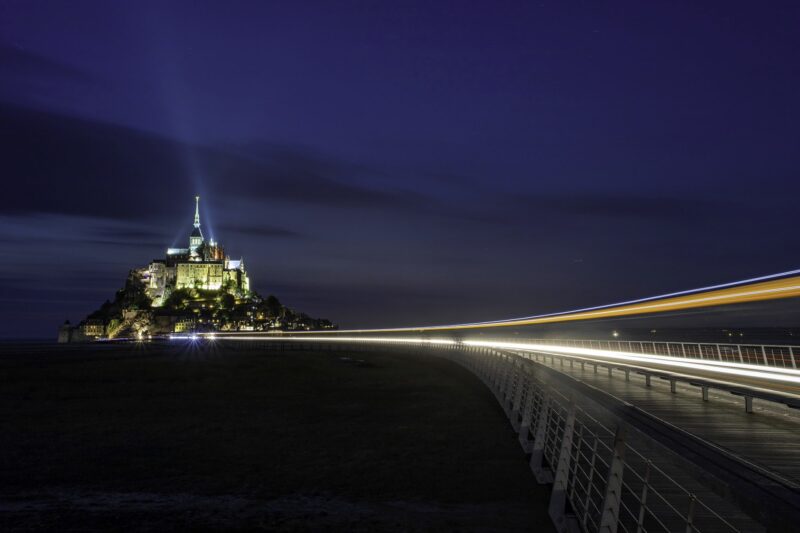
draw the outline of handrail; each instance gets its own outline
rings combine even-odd
[[[745,387],[741,385],[714,379],[704,378],[663,370],[656,370],[643,366],[596,359],[588,357],[536,350],[531,352],[519,351],[514,351],[529,360],[531,355],[542,354],[555,358],[584,362],[594,366],[625,371],[633,371],[646,377],[656,377],[674,382],[680,382],[706,389],[713,389],[722,390],[745,398],[747,412],[752,412],[751,399],[755,398],[766,401],[783,404],[792,408],[800,409],[800,396],[761,389],[754,387]],[[703,390],[702,396],[704,401],[707,401],[707,391]]]
[[[708,342],[665,341],[603,340],[524,338],[525,342],[588,348],[614,350],[623,352],[726,362],[792,369],[800,369],[800,345],[718,343]]]

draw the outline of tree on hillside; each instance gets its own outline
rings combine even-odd
[[[272,318],[280,316],[283,307],[278,298],[273,295],[269,295],[264,303],[264,307],[266,308],[267,314],[270,318]]]
[[[192,292],[188,289],[182,288],[173,290],[169,297],[164,301],[163,307],[169,310],[182,310],[186,309],[189,303],[193,298]]]
[[[236,283],[233,279],[228,279],[223,283],[222,290],[227,293],[233,294],[237,291]]]
[[[232,310],[236,303],[235,297],[231,294],[226,292],[221,295],[220,300],[220,308],[224,310]]]

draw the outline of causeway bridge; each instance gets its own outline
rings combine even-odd
[[[638,532],[797,531],[800,518],[800,345],[749,344],[537,337],[533,328],[531,334],[506,333],[513,327],[636,316],[741,303],[800,297],[800,270],[787,273],[587,309],[500,321],[425,327],[290,333],[257,332],[213,333],[190,336],[191,340],[228,343],[254,343],[266,350],[372,351],[415,352],[448,359],[472,371],[494,394],[518,436],[521,449],[537,482],[551,486],[549,513],[558,531],[609,532]]]

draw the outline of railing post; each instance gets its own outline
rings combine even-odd
[[[507,355],[503,355],[504,374],[499,391],[500,395],[499,397],[501,405],[504,411],[508,414],[507,396],[513,380],[513,375],[515,370],[514,366]]]
[[[525,453],[530,453],[532,449],[532,444],[530,440],[530,430],[532,415],[532,413],[535,397],[533,381],[533,376],[527,376],[527,392],[523,408],[519,430],[519,441]]]
[[[476,348],[477,352],[476,356],[477,360],[478,370],[478,374],[485,383],[491,361],[490,360],[481,349]]]
[[[521,426],[520,421],[520,411],[522,407],[523,395],[527,381],[525,370],[522,366],[519,369],[512,403],[510,416],[513,427],[515,431],[520,431]]]
[[[550,417],[550,400],[547,394],[542,391],[542,406],[536,420],[535,430],[530,467],[534,474],[538,483],[543,484],[551,483],[553,481],[552,472],[543,465],[546,436],[547,429]]]
[[[517,361],[515,364],[513,380],[512,385],[509,391],[508,400],[509,417],[513,419],[515,428],[519,426],[516,420],[518,416],[519,404],[521,400],[522,382],[524,375],[524,363]]]
[[[689,508],[687,512],[686,523],[686,533],[694,533],[695,530],[693,522],[694,522],[694,516],[696,497],[694,494],[690,494]]]
[[[571,465],[571,471],[570,473],[573,478],[572,488],[570,492],[569,501],[574,503],[575,499],[575,493],[578,486],[577,478],[578,466],[580,463],[580,455],[584,440],[583,436],[583,432],[585,428],[583,424],[578,425],[573,438],[574,444],[574,449],[576,450],[575,457],[575,465]]]
[[[491,387],[494,394],[497,395],[500,386],[502,382],[502,378],[504,374],[505,369],[503,364],[502,357],[489,351],[490,354],[493,358],[494,362],[492,375],[491,379],[492,387]]]
[[[591,458],[587,478],[587,488],[583,504],[583,510],[584,510],[582,522],[584,531],[587,530],[587,526],[589,515],[590,515],[589,504],[591,500],[593,484],[594,482],[596,461],[598,450],[598,439],[597,435],[594,435]]]
[[[567,491],[569,480],[571,457],[576,411],[574,399],[570,399],[569,405],[562,438],[561,446],[552,489],[548,512],[558,530],[564,532],[577,529],[574,527],[568,527],[567,521],[573,522],[577,526],[576,518],[566,516]]]
[[[506,396],[511,384],[513,378],[514,366],[508,355],[502,354],[500,357],[502,358],[503,374],[499,389],[500,398],[503,409],[507,412],[507,407]]]
[[[599,531],[603,533],[616,533],[619,519],[619,508],[621,501],[623,484],[624,466],[624,460],[626,448],[625,439],[625,427],[621,423],[617,428],[615,433],[613,454],[609,468],[606,484],[605,494],[602,506],[602,513],[600,519]]]
[[[646,518],[648,493],[649,489],[649,482],[651,470],[651,462],[648,458],[646,462],[646,468],[643,480],[643,486],[640,498],[640,507],[638,515],[636,533],[644,533],[644,523]]]

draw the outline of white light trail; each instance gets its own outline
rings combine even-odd
[[[395,344],[464,345],[468,346],[531,352],[544,352],[577,357],[589,357],[635,365],[655,364],[666,367],[684,370],[693,370],[726,376],[749,377],[768,381],[800,385],[800,371],[790,369],[695,359],[682,358],[596,349],[554,345],[517,342],[471,340],[458,341],[449,339],[429,339],[414,337],[330,337],[326,336],[312,337],[269,337],[245,335],[222,336],[218,334],[216,338],[244,341],[280,342],[284,341],[309,342],[373,342]]]
[[[622,361],[634,364],[650,363],[670,367],[685,369],[690,369],[735,376],[749,377],[795,384],[800,384],[800,372],[790,369],[783,369],[775,367],[762,367],[754,365],[749,365],[663,356],[658,356],[647,354],[637,354],[608,350],[562,346],[542,345],[522,343],[479,341],[464,341],[465,345],[534,352],[553,352],[557,354],[591,357],[609,360]]]

